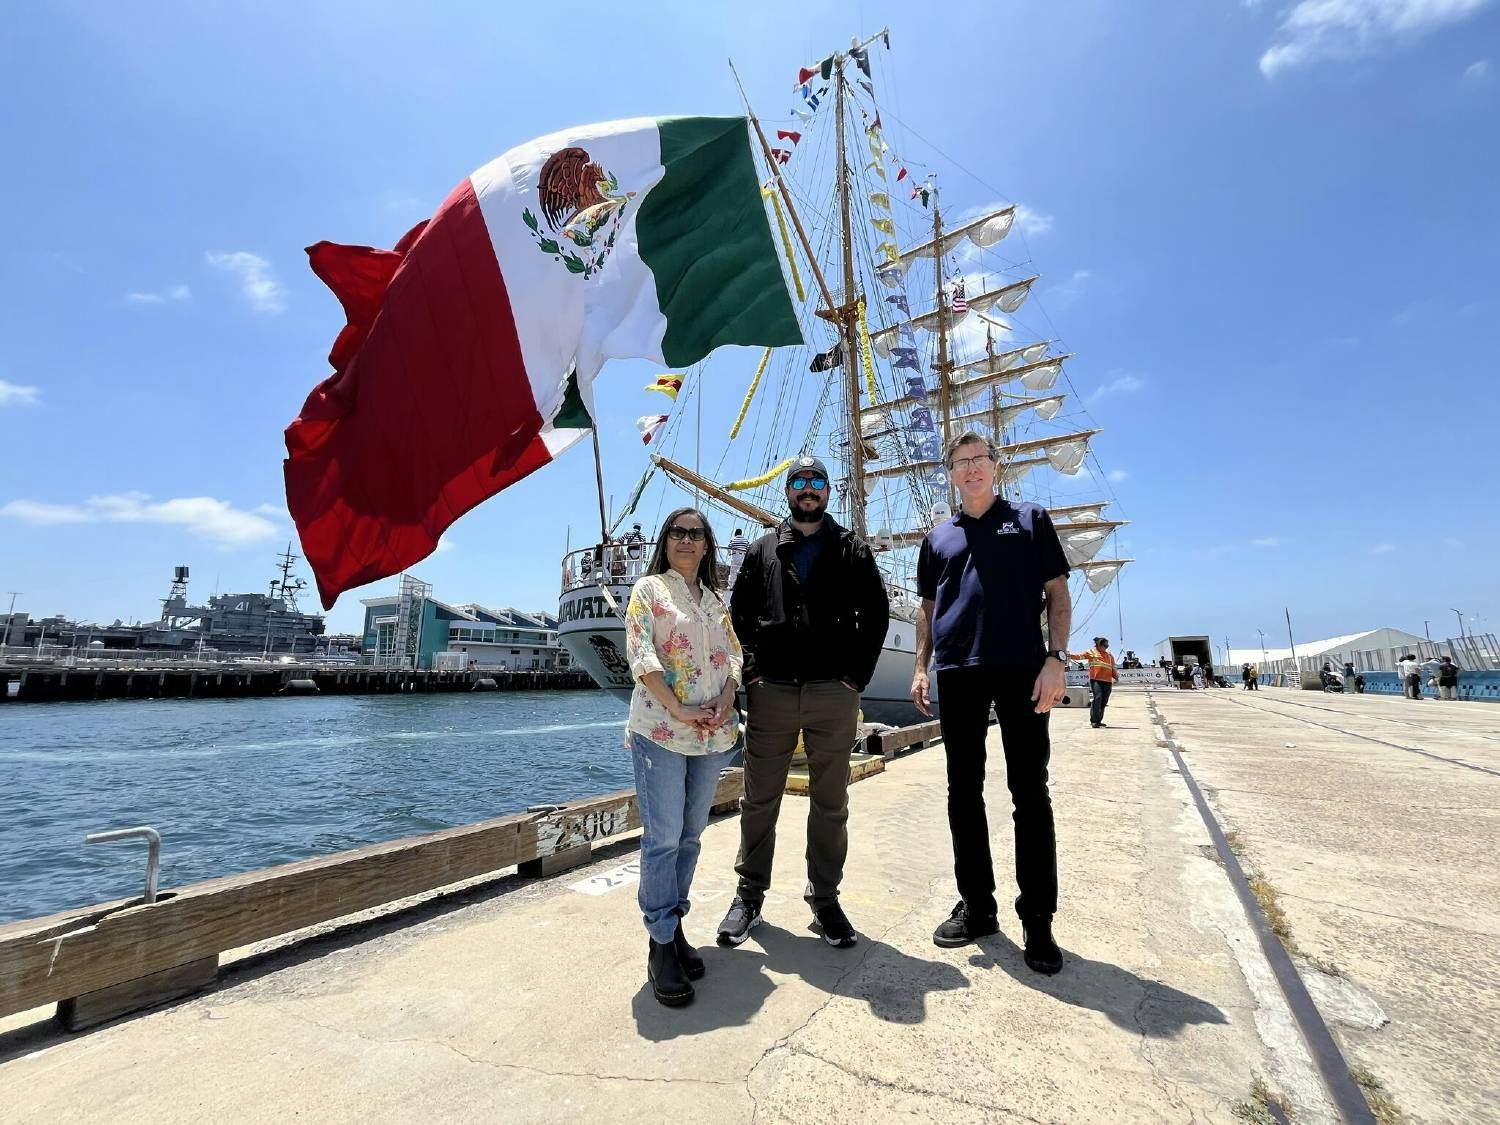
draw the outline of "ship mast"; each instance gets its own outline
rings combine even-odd
[[[836,144],[844,277],[843,302],[838,310],[843,344],[844,368],[849,430],[849,510],[851,530],[862,539],[866,536],[863,436],[859,418],[859,366],[862,358],[858,346],[856,281],[854,273],[849,180],[845,141],[846,117],[844,72],[845,55],[839,52],[835,61],[836,123]]]

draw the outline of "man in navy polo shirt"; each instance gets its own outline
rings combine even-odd
[[[912,700],[930,715],[929,660],[938,678],[940,717],[948,774],[948,811],[955,858],[955,874],[961,900],[933,935],[936,945],[953,948],[998,931],[995,885],[983,791],[988,717],[992,704],[998,717],[1014,814],[1018,914],[1023,925],[1025,962],[1037,973],[1058,973],[1063,960],[1050,931],[1057,900],[1056,843],[1048,785],[1048,711],[1063,697],[1071,614],[1066,557],[1047,511],[1037,504],[1011,501],[995,494],[997,449],[986,437],[967,431],[949,444],[945,463],[961,498],[961,513],[933,528],[922,543],[917,572],[920,606]],[[1046,609],[1049,639],[1044,647],[1040,617]]]

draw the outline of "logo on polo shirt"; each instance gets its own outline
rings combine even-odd
[[[1005,521],[997,530],[997,535],[1019,534],[1020,530],[1013,521]]]

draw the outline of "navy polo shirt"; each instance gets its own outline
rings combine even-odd
[[[1049,514],[1041,505],[999,498],[978,519],[961,513],[933,528],[922,543],[917,568],[918,596],[934,602],[932,629],[935,671],[979,665],[1039,665],[1046,651],[1040,623],[1045,582],[1068,574],[1070,569]]]

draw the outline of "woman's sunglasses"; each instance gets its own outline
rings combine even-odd
[[[821,490],[827,487],[828,483],[827,479],[823,477],[795,477],[789,483],[790,487],[799,490],[806,489]]]
[[[668,536],[675,541],[689,540],[696,542],[704,540],[706,536],[705,530],[702,526],[688,527],[674,525],[668,528]]]

